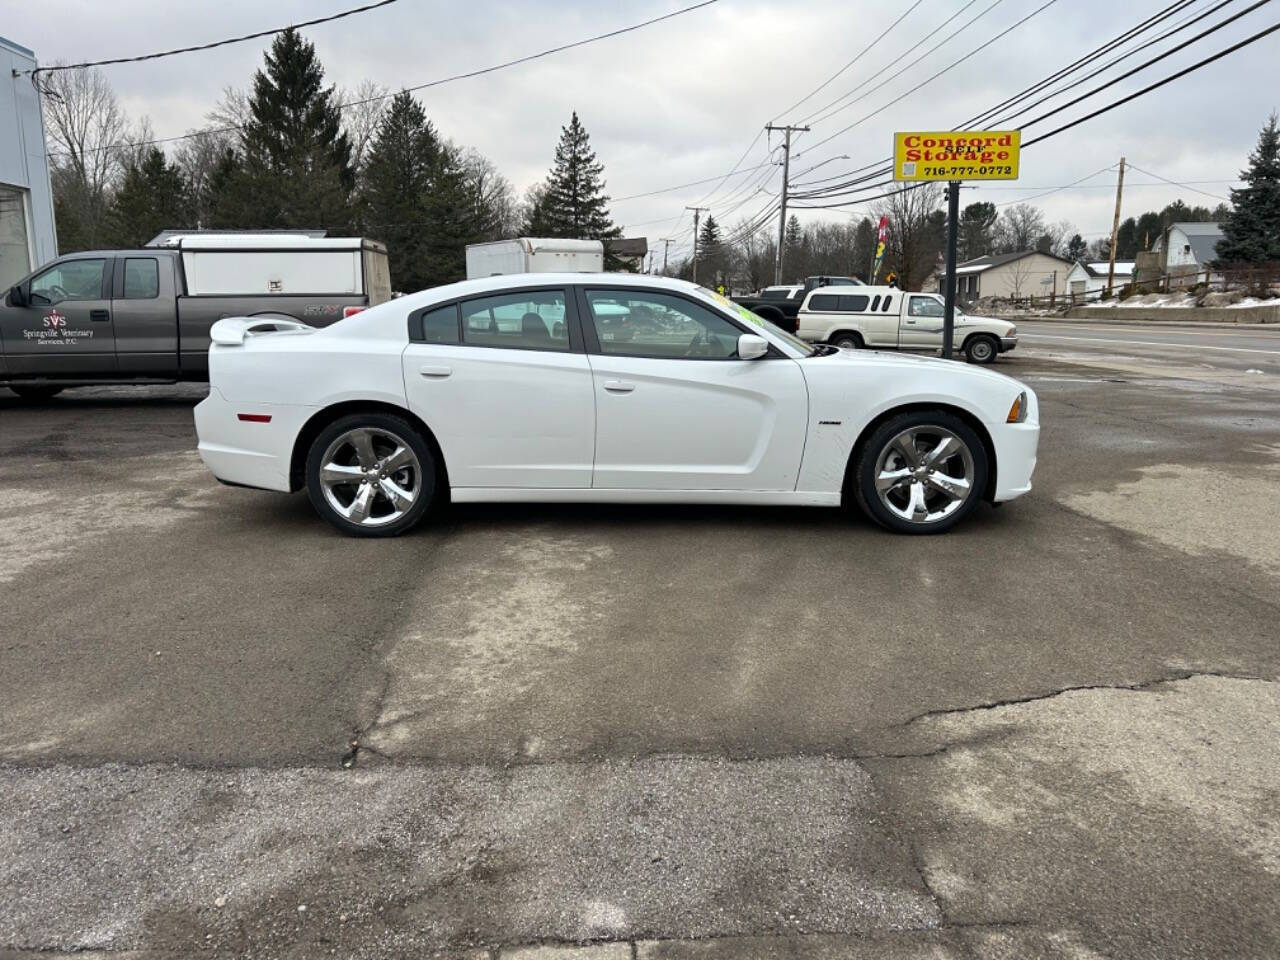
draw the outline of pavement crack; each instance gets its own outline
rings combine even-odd
[[[1144,691],[1161,684],[1180,682],[1197,677],[1207,676],[1238,680],[1271,683],[1277,682],[1274,678],[1245,674],[1199,670],[1195,671],[1183,671],[1130,684],[1084,684],[1067,686],[1040,693],[1019,697],[1001,699],[968,706],[933,709],[915,715],[893,726],[906,727],[928,718],[992,710],[1007,706],[1013,706],[1051,699],[1073,692],[1106,690],[1119,691]],[[867,756],[866,759],[890,759],[892,754],[878,757]],[[904,754],[903,758],[914,756],[927,756],[932,754]]]

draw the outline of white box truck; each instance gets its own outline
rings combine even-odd
[[[604,253],[602,240],[516,238],[510,240],[468,245],[466,249],[466,270],[468,279],[524,273],[603,272]]]

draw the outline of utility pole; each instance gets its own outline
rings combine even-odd
[[[664,248],[664,255],[662,272],[665,277],[667,275],[669,246],[671,242],[671,238],[663,238]]]
[[[692,210],[694,214],[693,243],[692,276],[693,283],[697,283],[698,247],[698,238],[700,217],[700,213],[705,211],[709,212],[710,208],[698,207],[690,207],[686,206],[685,210]]]
[[[1111,238],[1108,278],[1106,289],[1106,294],[1109,299],[1113,288],[1118,237],[1118,229],[1120,224],[1121,204],[1126,161],[1123,156],[1120,161],[1113,226]]]
[[[781,191],[779,234],[775,268],[775,284],[782,284],[783,262],[788,194],[789,160],[791,137],[792,132],[808,132],[810,128],[806,126],[794,126],[790,125],[778,126],[767,124],[765,128],[767,132],[780,131],[784,132],[784,146],[783,177]]]
[[[957,281],[956,272],[958,237],[959,199],[961,181],[950,181],[948,188],[947,244],[946,257],[946,272],[942,353],[943,359],[951,359],[953,354],[955,302]]]

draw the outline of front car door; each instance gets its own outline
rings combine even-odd
[[[787,491],[795,489],[809,413],[807,389],[798,363],[775,352],[754,361],[737,358],[738,337],[753,330],[691,297],[635,287],[600,286],[581,287],[578,301],[594,381],[596,420],[594,487],[605,489]]]
[[[580,489],[590,487],[595,437],[595,418],[591,374],[573,306],[565,288],[536,288],[464,299],[415,312],[410,319],[410,342],[402,357],[403,374],[409,407],[429,425],[441,445],[454,494],[463,499],[467,488]]]
[[[23,281],[29,303],[25,306],[14,306],[8,294],[0,314],[0,334],[10,376],[94,377],[113,374],[116,370],[115,346],[111,315],[111,288],[113,257],[92,256],[64,258]]]
[[[908,294],[906,309],[902,312],[901,345],[903,349],[922,349],[933,350],[941,347],[945,311],[944,304],[936,296],[929,294]]]

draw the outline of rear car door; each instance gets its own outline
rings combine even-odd
[[[798,363],[779,354],[746,361],[736,356],[739,335],[755,332],[692,298],[665,291],[591,286],[579,290],[579,309],[590,358],[595,393],[596,427],[594,487],[611,489],[784,491],[796,488],[808,415],[808,392]]]
[[[902,312],[901,345],[903,349],[938,349],[941,345],[944,316],[944,304],[935,296],[924,294],[910,294],[905,297],[907,304]]]
[[[119,256],[115,262],[113,285],[113,326],[115,334],[117,363],[121,375],[156,376],[176,376],[178,369],[178,328],[172,257],[138,256]]]
[[[570,297],[564,288],[536,288],[467,299],[418,311],[410,316],[410,342],[403,355],[403,374],[409,407],[431,427],[442,448],[452,488],[580,489],[590,487],[595,437],[595,417],[591,374]]]
[[[26,288],[28,305],[14,306],[8,294],[0,314],[0,334],[10,376],[97,377],[116,373],[115,343],[111,311],[111,289],[113,258],[100,256],[65,257],[35,274],[22,285]]]

